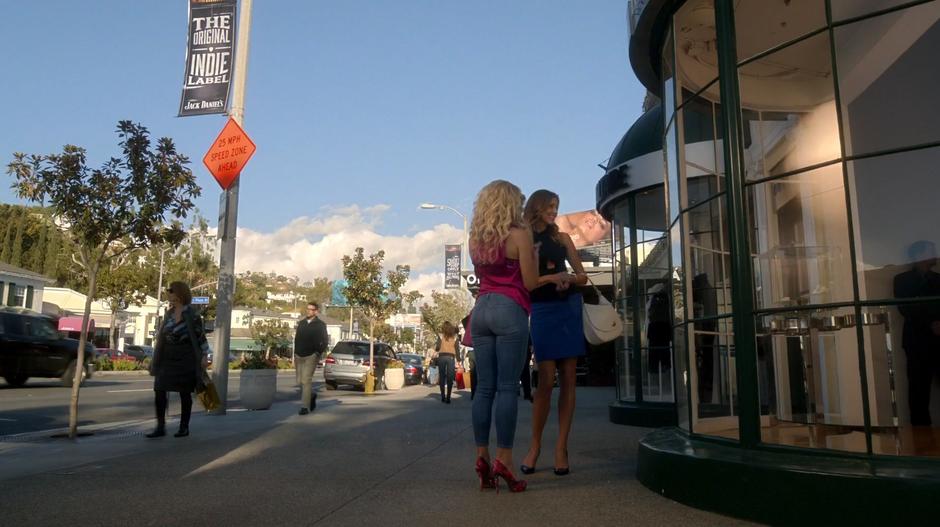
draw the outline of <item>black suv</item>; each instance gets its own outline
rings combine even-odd
[[[22,308],[0,307],[0,374],[11,386],[23,386],[30,377],[60,378],[63,386],[72,387],[77,361],[78,340],[62,337],[57,331],[51,319],[37,312]],[[88,341],[85,350],[85,363],[83,380],[94,373],[94,346]]]

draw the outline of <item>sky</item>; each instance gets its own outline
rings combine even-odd
[[[443,283],[443,243],[460,243],[463,220],[451,211],[418,210],[420,202],[444,203],[470,217],[478,189],[493,179],[509,179],[527,194],[544,187],[560,194],[562,213],[595,208],[594,189],[611,150],[640,113],[645,92],[629,67],[626,0],[563,1],[559,0],[343,0],[256,0],[253,4],[244,127],[258,149],[241,175],[236,271],[272,271],[306,280],[342,277],[341,257],[358,246],[387,252],[387,265],[410,264],[413,278],[405,289],[440,289]],[[203,192],[195,204],[213,227],[217,223],[220,189],[201,159],[227,120],[223,115],[177,118],[183,79],[187,23],[186,0],[162,0],[158,2],[45,0],[9,3],[0,19],[0,66],[0,158],[6,165],[14,152],[53,153],[70,143],[85,147],[92,167],[117,154],[116,122],[126,118],[146,125],[154,137],[170,136],[190,161]],[[6,184],[0,184],[0,201],[22,203]]]

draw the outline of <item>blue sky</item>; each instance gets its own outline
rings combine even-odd
[[[529,192],[545,186],[561,194],[562,213],[593,208],[598,167],[639,113],[644,93],[629,67],[625,0],[560,1],[546,0],[480,1],[254,1],[245,127],[259,149],[242,175],[239,226],[270,242],[280,232],[279,244],[308,243],[298,259],[327,256],[308,252],[336,229],[355,227],[346,238],[365,235],[375,243],[410,243],[423,232],[448,237],[462,225],[453,213],[416,210],[421,201],[440,202],[470,214],[475,193],[489,180],[505,177]],[[45,0],[9,4],[0,20],[0,43],[4,80],[0,85],[0,153],[8,163],[14,151],[49,153],[68,143],[86,147],[95,164],[116,153],[114,126],[120,118],[142,122],[157,136],[171,136],[190,158],[203,192],[196,205],[215,224],[220,189],[200,161],[226,119],[222,115],[176,118],[183,77],[187,2],[180,0],[154,2]],[[0,200],[17,202],[6,184],[0,186]],[[239,260],[253,249],[239,241]],[[292,229],[306,232],[302,237],[286,236]],[[264,253],[250,261],[266,262]],[[271,260],[285,257],[266,251]]]

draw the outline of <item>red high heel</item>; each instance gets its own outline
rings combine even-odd
[[[480,490],[489,489],[496,487],[495,476],[491,473],[489,463],[481,457],[478,457],[475,465],[475,469],[480,481]]]
[[[494,481],[496,486],[497,495],[499,491],[499,478],[502,477],[505,481],[508,487],[511,492],[520,492],[525,491],[528,483],[524,480],[517,480],[512,473],[503,463],[496,459],[493,463],[492,472]]]

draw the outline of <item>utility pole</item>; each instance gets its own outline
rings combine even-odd
[[[240,181],[240,174],[227,190],[223,191],[220,200],[220,222],[219,229],[221,242],[215,337],[216,343],[213,355],[213,377],[221,402],[219,408],[211,413],[215,415],[225,415],[227,406],[228,380],[228,363],[231,329],[231,318],[234,298],[235,284],[234,264],[236,249],[237,212]],[[235,61],[235,68],[233,80],[232,101],[229,114],[239,125],[243,127],[245,90],[247,73],[252,0],[241,0],[240,5],[236,40]]]

